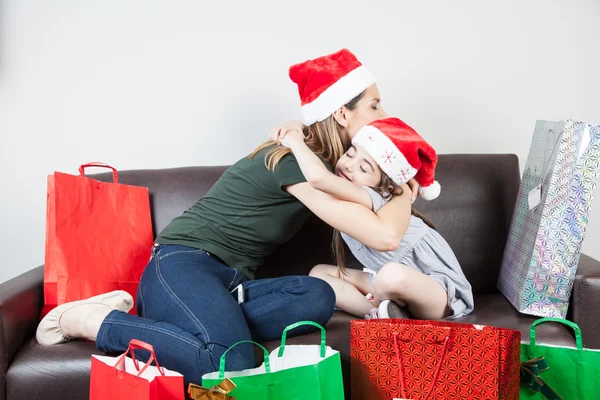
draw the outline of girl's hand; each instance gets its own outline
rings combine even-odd
[[[287,122],[280,126],[276,128],[271,129],[269,136],[269,139],[273,141],[277,141],[276,139],[281,132],[286,132],[292,130],[298,130],[302,132],[306,126],[302,122],[294,120]]]
[[[295,145],[300,144],[304,142],[305,137],[301,130],[293,129],[281,129],[276,135],[272,137],[271,141],[272,140],[285,147],[291,148]]]

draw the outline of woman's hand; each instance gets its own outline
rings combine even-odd
[[[411,203],[415,203],[414,202],[418,196],[419,184],[414,178],[411,178],[407,183],[407,185],[411,193]]]
[[[396,196],[399,196],[405,194],[403,193],[408,193],[410,194],[411,204],[415,201],[418,194],[419,185],[417,181],[413,178],[406,183],[399,186],[392,194]]]

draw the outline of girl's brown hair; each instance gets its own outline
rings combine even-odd
[[[316,154],[320,156],[333,168],[345,150],[341,140],[340,133],[343,128],[335,119],[333,114],[323,121],[316,122],[306,127],[303,132],[305,136],[305,142],[308,148]],[[275,141],[267,141],[257,147],[249,156],[252,160],[261,150],[271,147],[265,156],[265,165],[269,170],[274,171],[281,159],[286,155],[291,153],[290,149],[285,147],[277,146]],[[366,89],[346,104],[343,106],[350,110],[354,110],[360,100],[365,95]]]
[[[347,275],[345,263],[345,251],[343,239],[339,231],[334,229],[332,245],[336,263],[338,267],[337,274],[338,278],[342,278]],[[382,178],[377,186],[372,188],[375,191],[381,195],[385,199],[395,196],[403,195],[404,189],[394,182],[380,169]],[[434,225],[431,221],[418,211],[411,207],[411,214],[418,217],[431,228],[435,229]]]

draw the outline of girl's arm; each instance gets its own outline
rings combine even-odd
[[[368,193],[362,188],[353,184],[353,183],[330,172],[323,163],[306,145],[304,141],[304,136],[301,132],[295,131],[288,131],[280,140],[281,144],[291,149],[294,154],[304,176],[309,184],[314,188],[342,200],[360,204],[372,210],[372,200]]]
[[[411,214],[411,192],[407,185],[402,185],[404,191],[402,195],[395,196],[375,213],[358,204],[338,199],[314,188],[309,184],[304,182],[284,187],[286,191],[294,196],[312,211],[318,217],[332,227],[351,236],[366,246],[379,251],[391,251],[397,249],[408,227]]]
[[[301,132],[307,127],[301,122],[296,120],[291,120],[279,127],[272,129],[270,133],[270,139],[277,142],[279,141],[279,135],[285,135],[285,133],[293,130],[297,130]],[[413,177],[408,181],[408,185],[412,193],[412,202],[414,202],[418,195],[419,184]]]

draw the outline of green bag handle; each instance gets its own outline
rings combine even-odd
[[[322,326],[315,322],[311,321],[300,321],[286,327],[283,332],[282,335],[281,343],[278,355],[278,357],[282,357],[284,352],[285,344],[286,342],[287,332],[301,326],[307,325],[311,325],[316,327],[321,330],[320,350],[320,357],[324,358],[326,351],[326,334],[325,330]]]
[[[264,361],[265,369],[266,373],[271,373],[269,357],[268,351],[263,346],[256,342],[249,340],[243,340],[245,341],[240,341],[234,344],[226,350],[223,354],[220,359],[219,380],[223,380],[225,373],[225,361],[226,355],[229,351],[235,347],[240,344],[247,343],[251,343],[263,349],[264,357]]]
[[[583,350],[581,331],[578,325],[570,321],[559,318],[542,318],[533,322],[530,328],[530,345],[535,346],[536,344],[536,332],[535,330],[538,325],[549,322],[555,322],[560,323],[569,327],[573,329],[575,333],[576,345],[577,350]]]

